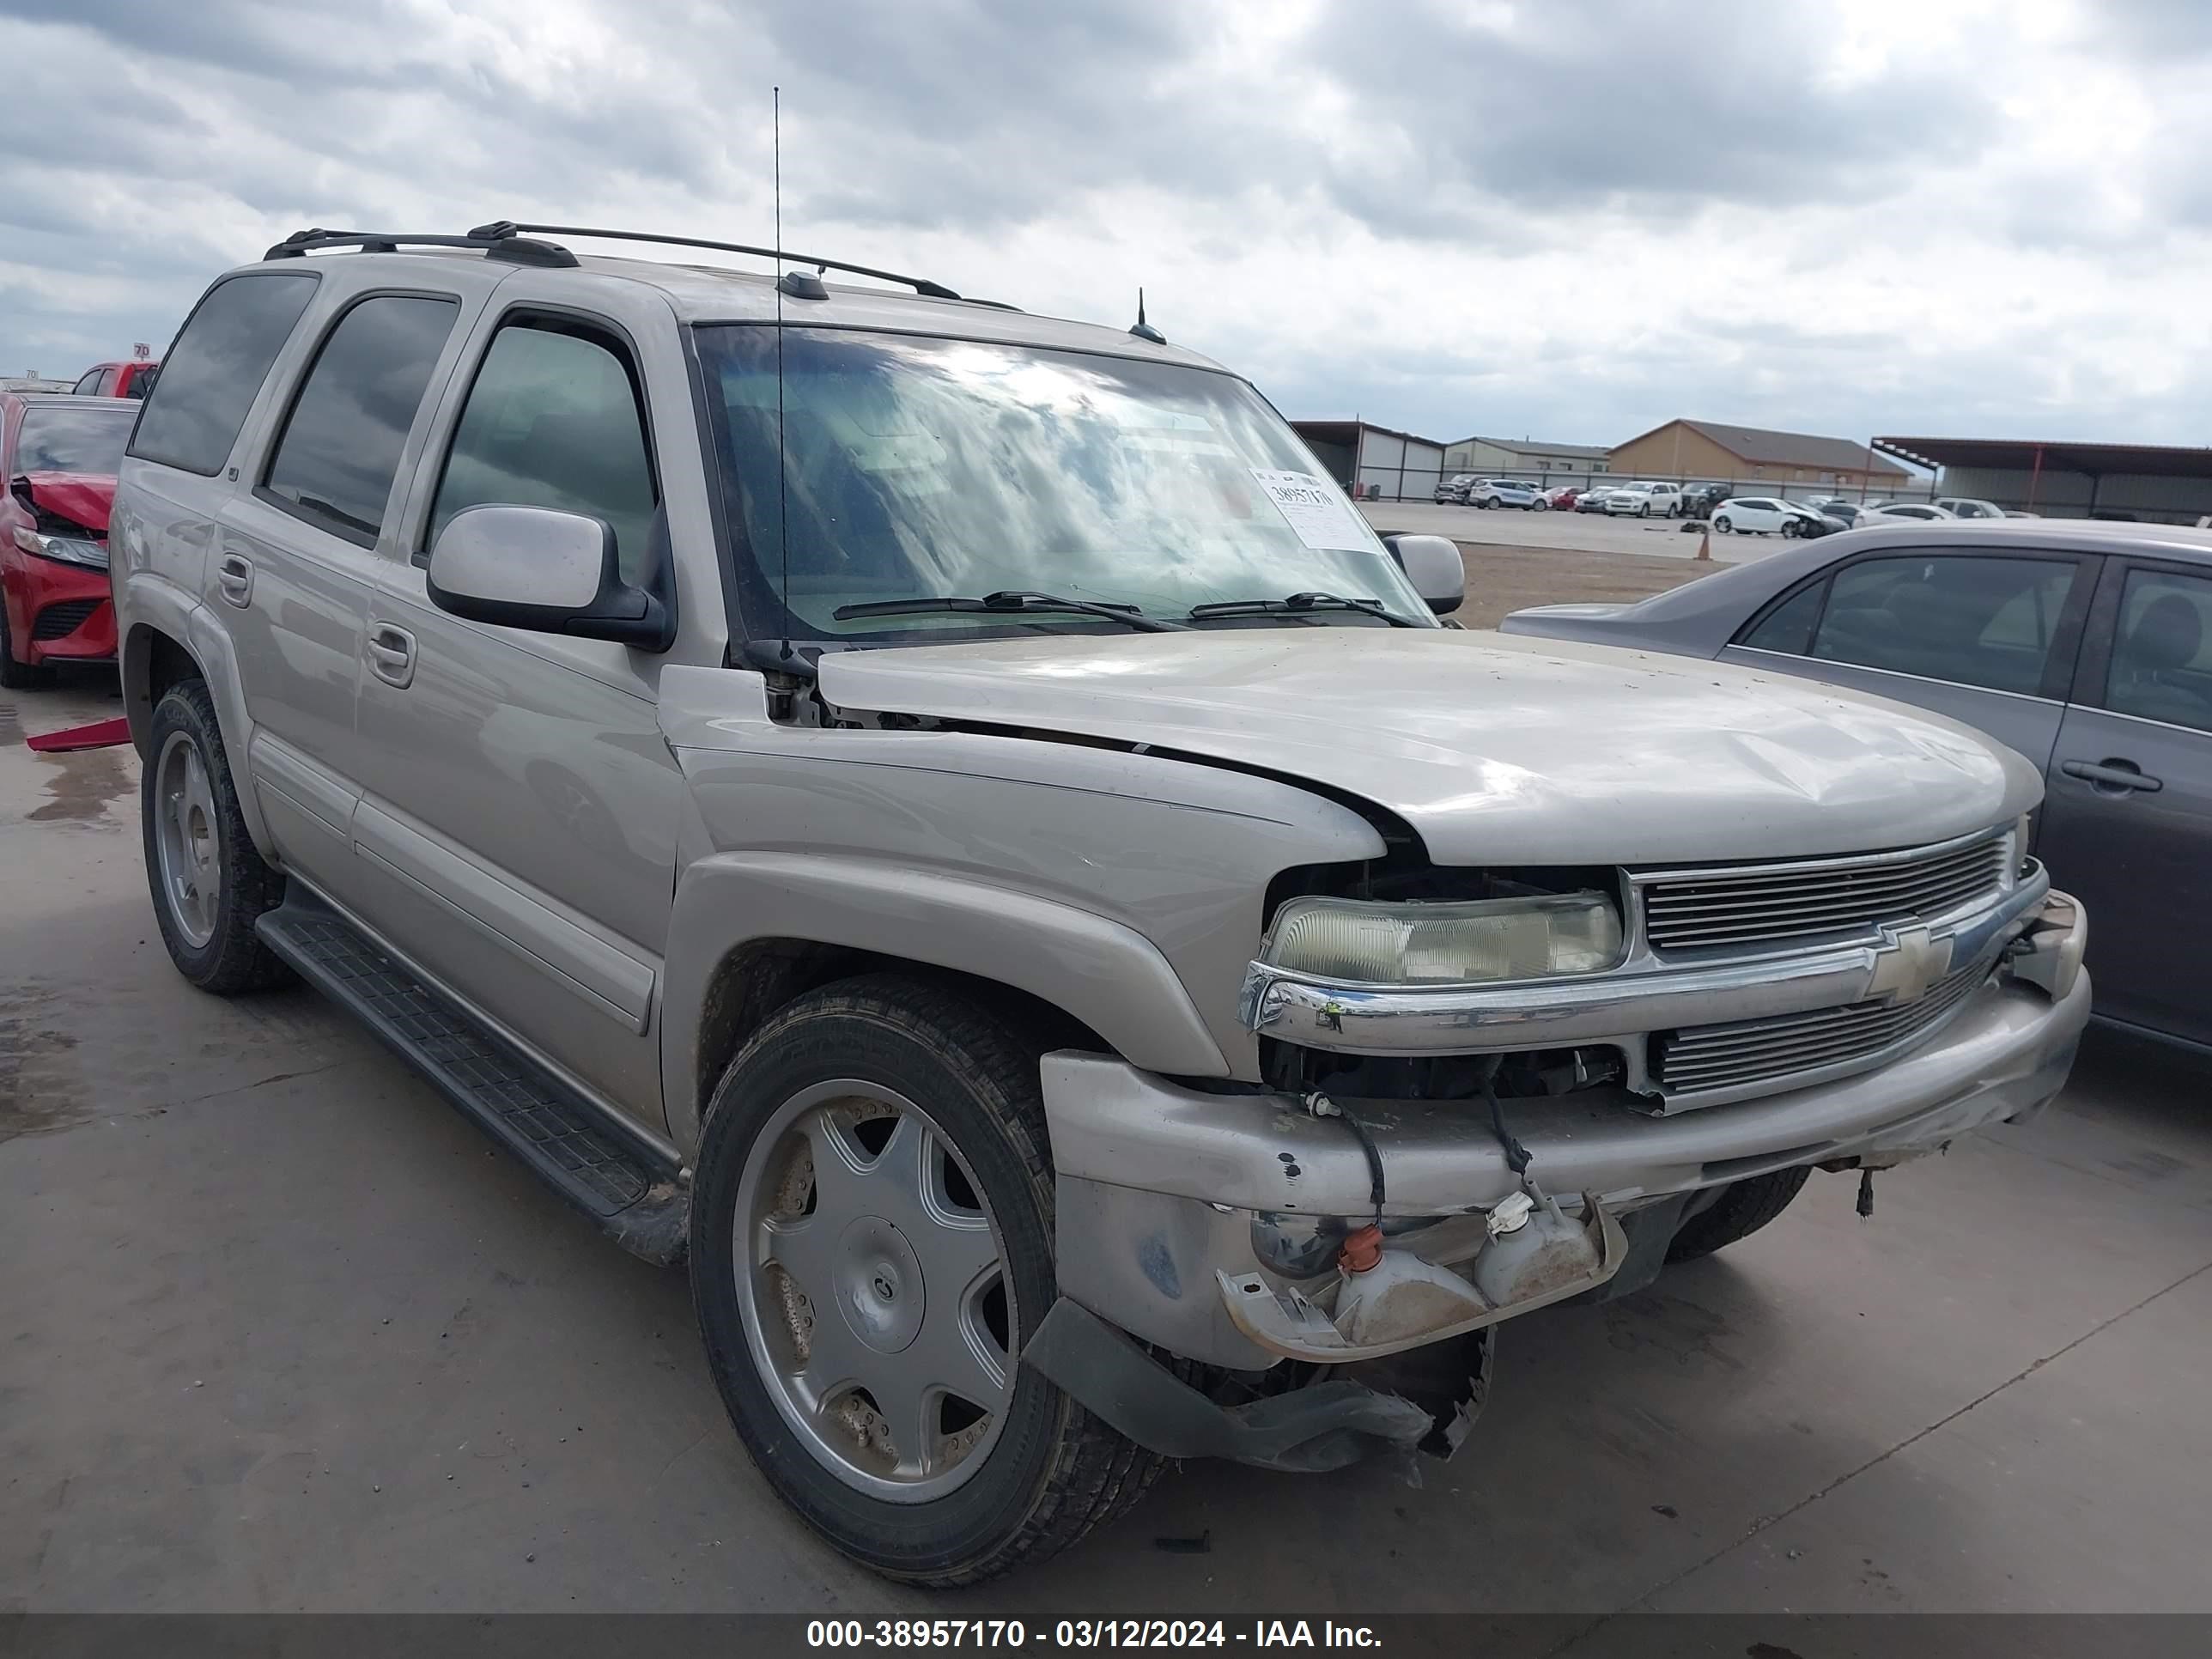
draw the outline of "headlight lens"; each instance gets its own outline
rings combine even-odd
[[[1459,902],[1380,903],[1316,897],[1295,898],[1282,905],[1262,951],[1263,961],[1318,978],[1365,984],[1446,984],[1538,978],[1601,970],[1616,964],[1623,953],[1619,911],[1603,893],[1583,891],[1570,894]]]
[[[104,570],[109,568],[108,550],[104,544],[84,538],[44,534],[19,526],[14,531],[15,544],[24,551],[56,561]]]

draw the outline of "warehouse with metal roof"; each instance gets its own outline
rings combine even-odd
[[[1875,449],[1919,467],[1941,468],[1940,495],[1985,499],[2002,507],[2040,514],[2192,525],[2212,513],[2212,448],[2026,440],[1953,439],[1916,436],[1881,436],[1873,440]]]

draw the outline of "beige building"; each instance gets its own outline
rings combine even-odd
[[[1607,473],[1612,468],[1607,447],[1497,439],[1472,436],[1450,444],[1446,447],[1443,464],[1446,473],[1498,474],[1526,477],[1553,473],[1589,475]]]
[[[1616,476],[1662,479],[1698,479],[1732,483],[1761,481],[1778,485],[1824,485],[1841,489],[1891,491],[1912,482],[1912,475],[1874,453],[1870,446],[1850,441],[1678,418],[1612,448],[1611,470]]]

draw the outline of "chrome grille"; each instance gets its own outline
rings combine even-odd
[[[1759,869],[1678,872],[1642,885],[1645,937],[1653,948],[1664,951],[1717,946],[1753,946],[1853,929],[1909,917],[1931,918],[2003,885],[2012,837],[2006,832],[1909,854],[1763,866]]]
[[[1928,1031],[1963,1003],[1988,977],[1990,965],[1985,962],[1940,980],[1922,998],[1905,1005],[1871,1000],[1791,1014],[1686,1029],[1655,1035],[1651,1048],[1652,1077],[1667,1093],[1688,1095],[1763,1083],[1861,1060]]]

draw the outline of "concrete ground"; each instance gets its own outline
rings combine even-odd
[[[1823,1177],[1769,1231],[1616,1305],[1540,1313],[1504,1333],[1496,1395],[1462,1455],[1413,1490],[1372,1468],[1306,1480],[1202,1464],[1169,1475],[1131,1516],[1054,1563],[989,1590],[936,1599],[883,1584],[823,1547],[777,1504],[736,1443],[704,1368],[682,1277],[647,1268],[606,1243],[360,1031],[304,991],[218,1002],[185,988],[165,959],[141,875],[134,759],[117,750],[39,758],[13,739],[114,711],[96,684],[0,702],[0,1609],[690,1609],[1006,1615],[1421,1611],[2202,1610],[2212,1607],[2203,1541],[2212,1532],[2212,1097],[2205,1068],[2142,1045],[2093,1041],[2061,1109],[1882,1178],[1874,1219],[1855,1218],[1851,1177]]]

